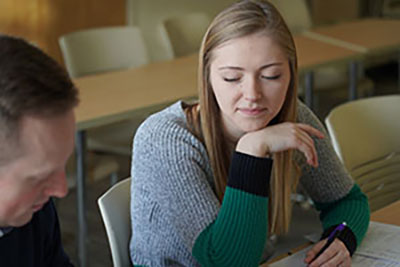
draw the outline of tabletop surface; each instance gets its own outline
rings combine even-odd
[[[323,26],[313,29],[311,31],[326,36],[327,36],[366,48],[368,52],[372,50],[379,50],[392,49],[398,47],[400,48],[400,20],[390,19],[364,19],[355,21],[341,23],[330,26]]]
[[[343,61],[343,62],[360,57],[362,54],[356,51],[338,46],[317,40],[309,38],[304,35],[295,35],[294,39],[296,47],[298,59],[298,67],[303,71],[309,69]]]
[[[142,67],[87,76],[74,80],[75,84],[79,90],[80,103],[75,112],[77,122],[77,126],[79,130],[114,122],[129,117],[135,110],[173,101],[177,99],[188,98],[197,94],[197,55],[194,55],[169,61],[153,63]]]
[[[381,209],[376,211],[371,214],[371,221],[374,221],[383,223],[392,224],[400,226],[400,200],[397,201]]]

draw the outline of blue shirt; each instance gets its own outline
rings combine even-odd
[[[31,221],[22,227],[11,228],[12,231],[5,233],[0,239],[0,266],[14,267],[48,267],[52,266],[69,267],[73,266],[69,259],[65,253],[61,241],[59,223],[56,211],[53,202],[49,201],[42,209],[34,214]]]

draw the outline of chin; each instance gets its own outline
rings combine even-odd
[[[9,226],[16,227],[21,227],[25,225],[31,221],[33,216],[33,213],[28,213],[30,214],[26,214],[17,218],[15,218],[13,222],[11,222]]]
[[[244,133],[253,132],[260,130],[264,128],[269,124],[266,123],[254,123],[256,124],[251,124],[245,125],[247,124],[242,124],[240,128]]]

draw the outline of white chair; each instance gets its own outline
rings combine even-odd
[[[106,192],[98,199],[98,203],[107,234],[111,250],[113,264],[115,267],[132,266],[130,259],[129,248],[129,243],[131,235],[130,210],[130,192],[131,178],[127,178],[115,185]]]
[[[146,47],[139,28],[131,26],[119,26],[117,27],[109,27],[84,30],[71,33],[64,35],[59,38],[59,42],[67,70],[73,79],[74,78],[102,72],[135,67],[149,63]]]
[[[396,200],[400,199],[400,122],[398,118],[400,113],[400,95],[387,96],[373,97],[350,102],[339,106],[333,109],[325,120],[335,150],[339,157],[354,179],[368,196],[372,212]]]
[[[119,27],[113,27],[99,28],[80,31],[67,34],[59,38],[59,43],[68,72],[74,78],[104,72],[136,67],[149,63],[147,51],[140,29],[132,26],[121,26]],[[147,111],[146,114],[137,114],[137,116],[129,120],[123,121],[114,124],[88,130],[88,149],[92,150],[117,154],[126,156],[130,156],[131,152],[131,142],[134,132],[143,119],[147,116]]]
[[[167,35],[172,50],[175,57],[179,57],[191,54],[198,52],[201,44],[202,39],[211,21],[210,17],[203,13],[190,13],[177,16],[169,17],[163,21],[163,26]]]

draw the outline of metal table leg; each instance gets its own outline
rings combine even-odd
[[[398,84],[398,89],[400,92],[400,52],[398,55],[398,67],[397,65],[398,69],[398,78],[397,76]]]
[[[351,61],[349,64],[349,100],[351,101],[357,99],[357,89],[358,71],[358,62],[356,61]]]
[[[76,144],[77,176],[76,174],[77,184],[77,201],[78,223],[78,242],[77,246],[78,250],[78,263],[80,267],[87,267],[86,254],[87,227],[86,210],[86,171],[86,133],[83,129],[79,131],[77,131],[75,139]]]
[[[311,109],[313,109],[313,90],[314,78],[314,74],[312,71],[305,73],[305,104]]]

